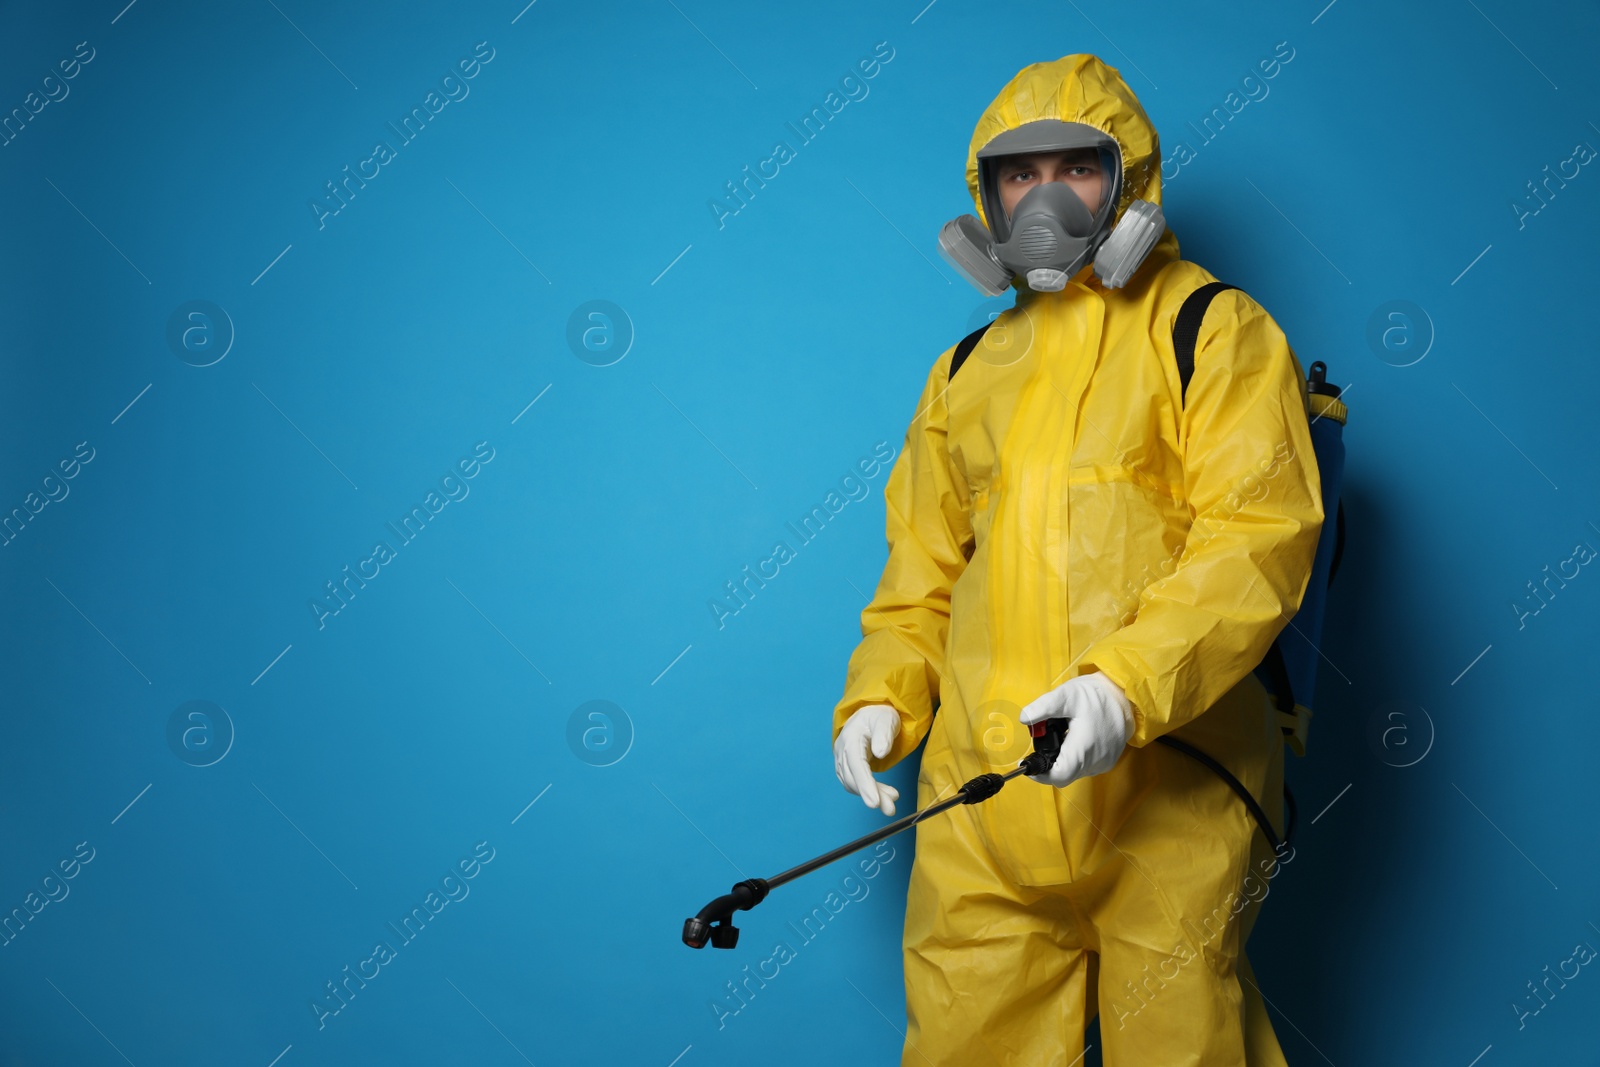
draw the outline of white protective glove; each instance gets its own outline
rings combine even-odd
[[[1041,784],[1065,787],[1077,779],[1105,772],[1116,764],[1135,728],[1131,703],[1120,688],[1102,673],[1096,672],[1077,677],[1038,698],[1022,709],[1020,719],[1024,727],[1051,718],[1068,718],[1070,725],[1054,765],[1047,774],[1027,776]]]
[[[873,779],[866,755],[869,742],[874,757],[881,758],[887,754],[901,729],[899,713],[889,705],[866,705],[854,712],[842,727],[834,745],[836,775],[846,790],[861,797],[866,806],[878,808],[886,816],[894,815],[898,789]]]

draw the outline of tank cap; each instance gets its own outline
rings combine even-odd
[[[1326,379],[1327,367],[1322,361],[1316,361],[1310,365],[1308,379],[1308,392],[1335,397],[1339,397],[1342,391],[1340,387],[1328,383]]]

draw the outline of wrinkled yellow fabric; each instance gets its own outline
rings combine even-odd
[[[1214,756],[1281,820],[1282,733],[1252,670],[1300,604],[1324,515],[1299,363],[1275,321],[1243,291],[1216,295],[1199,331],[1188,397],[1183,399],[1170,336],[1179,305],[1213,275],[1182,259],[1169,229],[1125,287],[1108,291],[1087,266],[1057,294],[1019,288],[1016,306],[999,317],[952,381],[953,346],[934,361],[885,489],[888,556],[833,716],[833,736],[858,707],[887,703],[899,712],[903,730],[874,771],[889,769],[926,740],[918,786],[919,807],[983,772],[1011,770],[1032,745],[1016,718],[1020,707],[1077,674],[1102,670],[1132,701],[1136,731],[1115,768],[1060,790],[1018,778],[994,798],[920,824],[906,917],[907,1063],[1071,1063],[1085,1021],[1156,955],[1164,957],[1244,882],[1259,832],[1241,802],[1211,770],[1153,740],[1170,732]],[[1203,947],[1147,1010],[1124,1014],[1117,1026],[1123,1063],[1272,1064],[1283,1061],[1252,985],[1241,991],[1242,943],[1254,904]],[[1117,216],[1136,198],[1161,202],[1158,136],[1118,72],[1090,55],[1026,67],[983,112],[967,152],[967,183],[981,218],[976,152],[997,134],[1038,118],[1086,122],[1117,139],[1126,173]]]

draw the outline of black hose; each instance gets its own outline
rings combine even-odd
[[[1273,829],[1265,811],[1254,797],[1227,769],[1209,755],[1189,744],[1170,735],[1162,735],[1157,741],[1188,755],[1205,765],[1222,778],[1243,801],[1276,854],[1281,854],[1282,843]]]

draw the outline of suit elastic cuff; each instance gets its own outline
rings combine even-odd
[[[1092,652],[1084,657],[1086,667],[1100,672],[1120,689],[1128,701],[1133,727],[1129,734],[1127,745],[1140,748],[1151,740],[1147,730],[1148,718],[1143,709],[1148,699],[1142,678],[1124,658],[1110,648],[1100,652]]]

